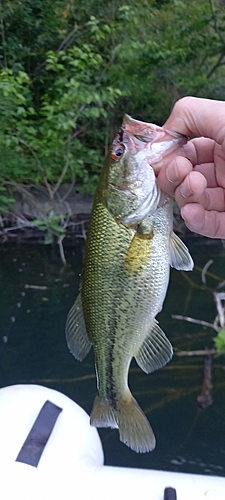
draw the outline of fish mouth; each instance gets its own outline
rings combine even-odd
[[[143,142],[166,142],[172,139],[181,146],[187,143],[188,137],[175,131],[172,131],[168,129],[164,129],[161,127],[152,123],[144,122],[133,118],[129,115],[125,113],[123,120],[122,126],[122,130],[129,135],[130,134],[138,139]]]
[[[175,139],[176,142],[181,146],[186,144],[188,140],[188,137],[175,131],[170,131],[172,130],[165,129],[165,132]]]
[[[172,131],[168,129],[164,129],[165,131],[166,132],[172,136],[176,139],[181,139],[185,140],[183,139],[187,140],[187,136],[186,136],[175,131]]]
[[[154,136],[153,135],[158,126],[151,123],[141,121],[133,118],[129,115],[125,113],[122,124],[122,129],[124,133],[129,135],[138,136],[137,138],[141,140],[140,138],[145,138],[146,142],[148,137],[150,141],[152,140]]]

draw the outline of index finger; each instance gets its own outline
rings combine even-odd
[[[190,97],[185,97],[176,102],[170,116],[162,128],[182,133],[180,134],[191,136],[204,136],[215,140],[219,144],[225,146],[225,102],[213,100]]]
[[[214,161],[214,157],[215,141],[209,138],[202,137],[198,137],[191,140],[185,145],[183,146],[183,150],[184,156],[190,160],[193,166],[212,162]]]
[[[181,210],[181,214],[188,228],[192,231],[211,238],[216,238],[225,239],[225,212],[209,211],[205,210],[200,204],[196,203],[191,203],[184,206]]]

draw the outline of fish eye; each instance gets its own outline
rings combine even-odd
[[[111,153],[111,158],[116,161],[117,160],[119,160],[123,154],[125,150],[124,144],[123,146],[121,143],[121,145],[114,148]]]
[[[152,142],[153,138],[152,136],[145,136],[135,135],[136,138],[142,142],[143,142],[147,143]]]

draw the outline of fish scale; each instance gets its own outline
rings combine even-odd
[[[163,366],[172,358],[172,346],[155,319],[157,313],[161,310],[168,286],[170,266],[185,270],[192,270],[193,262],[186,247],[172,231],[172,199],[160,190],[151,164],[169,151],[177,149],[184,141],[183,136],[163,130],[155,125],[143,123],[125,116],[122,129],[116,137],[102,171],[94,201],[85,250],[84,266],[80,293],[69,313],[66,328],[67,341],[71,351],[77,359],[82,360],[92,346],[94,350],[97,384],[97,393],[91,415],[91,424],[97,427],[118,427],[121,441],[137,452],[151,451],[155,446],[155,438],[149,422],[128,388],[128,373],[133,356],[144,372],[149,373]]]

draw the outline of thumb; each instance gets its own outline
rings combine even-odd
[[[180,134],[191,136],[204,136],[215,140],[219,144],[225,146],[225,102],[221,101],[191,97],[184,97],[176,102],[170,116],[162,128],[182,133]]]

